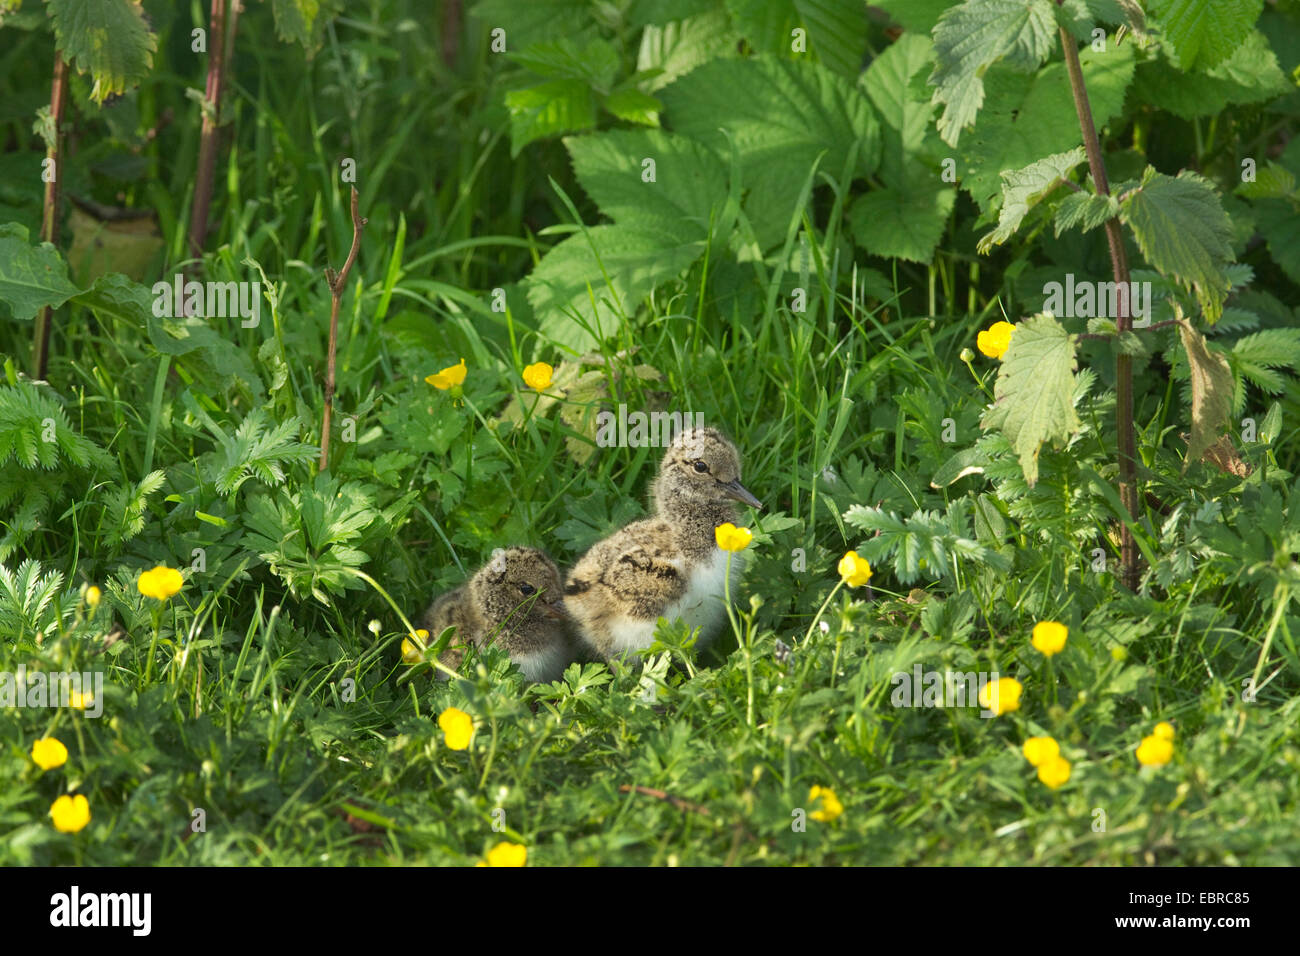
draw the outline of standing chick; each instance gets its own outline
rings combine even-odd
[[[452,669],[460,667],[466,647],[471,645],[480,649],[493,642],[501,646],[529,680],[547,682],[559,679],[571,656],[561,592],[561,579],[555,563],[543,552],[534,548],[514,547],[495,550],[489,563],[475,573],[467,583],[438,598],[425,613],[419,626],[427,629],[433,640],[448,626],[456,626],[456,635],[439,660]]]
[[[565,606],[582,641],[605,659],[650,646],[658,617],[700,627],[699,647],[712,638],[725,618],[724,593],[728,554],[716,545],[715,528],[738,517],[733,500],[761,509],[762,503],[740,484],[741,466],[737,449],[714,428],[682,431],[668,447],[651,490],[656,516],[632,523],[592,547],[570,572],[565,589]],[[744,564],[740,553],[732,555],[730,588],[734,591]]]

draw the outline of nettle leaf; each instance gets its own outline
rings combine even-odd
[[[44,243],[34,246],[29,241],[26,228],[16,223],[0,224],[0,302],[7,304],[15,319],[30,320],[45,306],[58,307],[81,290],[68,279],[66,263],[52,244]]]
[[[1231,414],[1234,380],[1228,361],[1223,355],[1210,350],[1203,335],[1192,327],[1187,321],[1179,319],[1179,330],[1189,364],[1192,395],[1192,428],[1184,470],[1189,462],[1200,460],[1206,450],[1215,443],[1228,421]]]
[[[756,57],[713,60],[700,66],[661,91],[669,124],[677,133],[702,141],[720,156],[728,157],[735,142],[743,185],[749,192],[744,207],[764,249],[783,241],[798,200],[797,184],[804,182],[820,156],[819,170],[838,179],[844,172],[850,152],[856,145],[856,162],[850,176],[868,176],[878,167],[880,152],[880,126],[869,100],[848,81],[815,62]]]
[[[1143,256],[1158,271],[1194,291],[1207,320],[1213,323],[1219,318],[1230,284],[1225,268],[1233,258],[1231,224],[1212,185],[1198,174],[1185,170],[1176,177],[1167,176],[1147,167],[1140,185],[1121,201],[1121,217],[1132,229]]]
[[[1263,0],[1152,0],[1153,9],[1164,29],[1164,34],[1172,45],[1183,68],[1210,67],[1229,57],[1249,32],[1261,13]]]
[[[916,79],[929,73],[933,65],[933,42],[925,35],[906,33],[874,59],[859,81],[881,118],[882,153],[879,177],[885,185],[898,189],[909,188],[921,177],[929,174],[922,153],[938,153],[940,144],[933,122],[935,108],[928,88],[917,86]]]
[[[124,93],[147,76],[157,45],[157,38],[149,29],[139,0],[49,0],[49,13],[52,18],[58,47],[66,59],[74,63],[80,73],[90,73],[94,81],[91,93],[92,100],[100,104],[110,95]]]
[[[765,54],[791,54],[794,28],[804,30],[805,50],[827,67],[843,75],[856,76],[860,70],[863,56],[867,48],[867,22],[865,5],[858,0],[726,0],[726,7],[737,29],[755,51]]]
[[[583,188],[604,214],[619,223],[645,222],[652,219],[679,226],[682,239],[701,239],[707,237],[713,210],[722,204],[727,194],[727,173],[720,158],[700,143],[662,131],[638,130],[608,132],[564,139],[572,160],[575,174]],[[654,181],[645,182],[645,159],[654,159]]]
[[[930,262],[954,207],[957,190],[932,177],[902,190],[888,188],[871,191],[855,199],[848,212],[855,242],[873,255],[924,263]]]
[[[1055,214],[1055,235],[1059,236],[1068,229],[1079,228],[1085,233],[1104,224],[1108,220],[1118,215],[1120,207],[1116,196],[1109,194],[1104,196],[1089,192],[1081,191],[1066,196],[1057,208]]]
[[[1006,436],[1018,456],[1027,483],[1031,488],[1037,481],[1039,452],[1043,443],[1050,440],[1065,441],[1081,427],[1074,406],[1075,339],[1050,315],[1038,314],[1017,325],[1008,350],[1004,355],[995,386],[994,403],[984,414],[980,425],[984,430],[997,429]]]
[[[984,77],[987,99],[972,132],[964,138],[959,165],[961,184],[988,215],[1001,200],[1001,171],[1025,167],[1043,157],[1069,150],[1081,144],[1080,130],[1064,62],[1052,62],[1028,77],[997,63]],[[1127,44],[1099,53],[1086,46],[1079,50],[1079,57],[1095,123],[1100,131],[1113,118],[1121,115],[1134,67],[1134,44]]]
[[[647,81],[644,88],[650,92],[655,92],[702,63],[716,58],[735,57],[738,43],[726,10],[719,8],[675,22],[647,26],[642,34],[636,67],[638,72],[660,71]]]
[[[657,127],[659,123],[659,114],[662,109],[662,103],[657,99],[634,88],[627,88],[613,93],[604,100],[602,105],[605,110],[616,117],[625,121],[647,126]]]
[[[579,80],[601,91],[608,91],[619,69],[620,61],[618,52],[609,41],[594,39],[582,45],[566,38],[554,42],[533,44],[516,53],[507,53],[509,58],[547,79],[572,79]]]
[[[527,3],[521,3],[517,0],[482,0],[471,9],[471,15],[481,21],[488,32],[501,28],[505,33],[504,40],[508,49],[522,49],[534,43],[563,38],[577,41],[595,36],[598,30],[598,21],[592,15],[591,0],[531,0]]]
[[[1050,0],[967,0],[943,13],[933,32],[937,65],[929,80],[935,87],[934,102],[945,106],[938,127],[943,140],[952,146],[957,146],[962,130],[973,123],[984,101],[983,74],[991,64],[1001,60],[1023,72],[1035,70],[1053,51],[1057,33],[1053,6]]]
[[[1020,169],[1003,171],[1001,175],[1003,198],[998,227],[980,239],[976,250],[982,254],[1013,236],[1031,208],[1054,191],[1061,183],[1067,180],[1070,172],[1086,159],[1085,149],[1081,146],[1072,150],[1047,157]]]
[[[1260,102],[1285,93],[1289,85],[1266,36],[1253,30],[1229,58],[1206,71],[1183,72],[1165,56],[1161,56],[1140,64],[1136,70],[1131,105],[1149,105],[1187,119],[1218,114],[1230,105]]]
[[[522,89],[508,91],[505,96],[505,103],[510,115],[511,141],[511,154],[513,159],[530,142],[561,133],[590,129],[596,125],[596,98],[590,86],[583,80],[566,79],[552,81]]]

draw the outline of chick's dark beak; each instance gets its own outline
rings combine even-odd
[[[762,503],[736,480],[722,484],[722,486],[728,497],[740,501],[749,506],[761,510],[763,507]]]

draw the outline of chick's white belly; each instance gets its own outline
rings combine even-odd
[[[696,647],[702,648],[715,634],[727,615],[724,600],[729,553],[718,548],[708,561],[695,565],[688,580],[686,593],[662,611],[660,615],[670,621],[683,621],[690,629],[701,628]],[[652,643],[656,622],[624,616],[612,623],[612,653],[617,654],[647,648]],[[743,566],[743,557],[736,553],[731,555],[731,590],[733,598]]]
[[[563,648],[556,646],[549,646],[536,651],[512,655],[512,662],[518,666],[526,678],[531,681],[548,683],[560,679],[568,662],[568,657]]]

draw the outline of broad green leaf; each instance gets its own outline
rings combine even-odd
[[[654,219],[673,233],[675,242],[701,240],[708,236],[711,211],[725,200],[727,193],[727,174],[721,160],[706,147],[694,141],[658,130],[619,131],[565,138],[564,143],[569,152],[577,180],[605,215],[622,224]],[[654,181],[647,182],[646,159],[654,160]]]
[[[1079,228],[1085,233],[1104,224],[1105,222],[1119,214],[1119,203],[1115,196],[1110,194],[1102,196],[1088,191],[1079,191],[1066,196],[1057,208],[1055,215],[1055,235],[1059,236],[1068,229]]]
[[[1255,181],[1241,183],[1235,190],[1236,194],[1252,200],[1267,199],[1280,199],[1291,198],[1296,191],[1296,177],[1284,166],[1268,161],[1264,166],[1257,168]]]
[[[1050,440],[1066,441],[1081,425],[1074,408],[1075,339],[1052,317],[1040,313],[1017,325],[1008,350],[1004,355],[995,386],[994,405],[983,414],[981,428],[1000,430],[1017,453],[1027,484],[1032,487],[1038,479],[1038,456],[1043,443]]]
[[[52,244],[44,243],[34,246],[28,240],[28,233],[24,227],[15,223],[0,225],[0,302],[7,304],[15,319],[30,320],[45,306],[58,307],[80,291],[68,278],[66,264]]]
[[[594,127],[596,122],[595,96],[588,84],[580,80],[569,79],[552,81],[506,93],[505,102],[510,114],[512,157],[517,156],[524,146],[535,140],[566,132],[582,131]]]
[[[1219,353],[1210,351],[1202,334],[1197,331],[1185,320],[1179,320],[1179,331],[1188,359],[1192,392],[1192,426],[1187,457],[1184,463],[1184,471],[1188,462],[1200,460],[1205,451],[1218,439],[1231,414],[1233,387],[1233,376],[1227,359]]]
[[[528,0],[527,4],[514,0],[482,0],[471,8],[470,14],[481,22],[491,42],[491,30],[503,30],[506,50],[521,50],[534,43],[563,38],[579,41],[595,36],[599,27],[593,15],[590,0]]]
[[[1267,241],[1270,255],[1288,276],[1295,282],[1300,283],[1300,204],[1287,200],[1268,199],[1257,202],[1255,208],[1259,230]]]
[[[726,6],[735,27],[753,50],[761,54],[802,57],[811,55],[828,68],[843,75],[855,78],[860,71],[866,48],[867,28],[866,5],[858,0],[726,0]],[[802,30],[802,50],[796,49],[796,30]]]
[[[1164,34],[1172,45],[1183,69],[1188,70],[1198,66],[1208,68],[1228,58],[1251,30],[1262,9],[1263,0],[1152,0],[1153,11],[1164,29]]]
[[[1019,169],[1049,155],[1070,150],[1083,142],[1064,64],[1053,61],[1027,77],[998,63],[985,76],[987,100],[972,132],[963,138],[959,170],[961,182],[986,214],[995,209],[1001,198],[1001,171],[1008,169]],[[1111,46],[1106,53],[1097,53],[1086,47],[1078,51],[1095,123],[1101,131],[1112,118],[1121,115],[1134,64],[1134,44],[1127,43],[1120,47]]]
[[[880,148],[879,123],[867,98],[848,81],[815,62],[759,58],[710,60],[661,91],[668,123],[677,132],[701,141],[723,157],[729,156],[733,140],[737,149],[743,186],[750,191],[744,207],[765,249],[783,240],[798,200],[796,183],[803,183],[820,155],[820,171],[838,179],[843,173],[851,148],[857,143],[855,167],[849,175],[867,176],[878,167]]]
[[[1068,176],[1072,170],[1086,159],[1085,149],[1081,146],[1069,151],[1056,154],[1037,161],[1021,169],[1001,172],[1003,199],[997,228],[980,239],[976,250],[982,254],[1014,235],[1020,224],[1031,208],[1055,190]]]
[[[647,126],[657,127],[659,123],[659,114],[662,109],[662,103],[657,99],[636,89],[630,88],[615,92],[605,99],[602,105],[605,110],[622,120]]]
[[[990,65],[1001,60],[1024,73],[1035,69],[1051,54],[1056,38],[1056,23],[1051,0],[968,0],[945,12],[933,30],[937,65],[929,81],[935,87],[934,102],[945,106],[939,122],[939,134],[951,147],[958,144],[962,130],[973,123],[984,101],[983,75]]]
[[[919,34],[929,35],[945,10],[957,5],[953,0],[875,0],[871,5],[889,13],[890,19],[899,24],[906,30]]]
[[[90,73],[93,80],[91,95],[93,102],[101,103],[110,95],[124,93],[146,77],[152,65],[152,58],[157,49],[157,38],[148,27],[141,4],[136,0],[49,0],[49,12],[53,22],[58,48],[80,73]]]
[[[659,283],[676,277],[703,253],[705,240],[683,241],[678,228],[668,228],[659,219],[629,224],[597,225],[564,240],[545,255],[528,279],[528,297],[539,317],[539,330],[554,342],[581,351],[588,351],[619,330],[622,314],[633,315],[643,298]],[[590,328],[585,328],[569,315],[575,311]]]
[[[72,297],[72,303],[88,309],[101,319],[117,320],[128,326],[143,328],[152,317],[153,296],[148,288],[120,274],[101,275],[89,288]]]
[[[645,89],[653,93],[702,63],[712,59],[736,56],[737,39],[725,10],[718,9],[661,26],[647,26],[642,34],[637,63],[638,72],[658,70],[660,74],[648,81]]]
[[[855,242],[873,255],[924,263],[931,261],[953,208],[957,191],[934,176],[903,190],[887,188],[867,192],[853,201],[849,214]]]
[[[1193,290],[1208,321],[1217,322],[1230,284],[1224,269],[1233,257],[1231,224],[1212,185],[1200,175],[1185,170],[1176,177],[1169,177],[1148,167],[1138,188],[1127,195],[1121,203],[1121,216],[1131,228],[1144,258],[1160,273]]]
[[[595,38],[582,45],[567,39],[561,39],[553,42],[532,44],[518,53],[508,53],[509,58],[542,77],[557,80],[579,80],[598,90],[608,91],[619,69],[620,61],[618,52],[610,42]]]
[[[900,189],[911,187],[918,176],[927,175],[925,153],[938,151],[939,141],[933,122],[935,108],[928,89],[917,83],[918,73],[922,80],[933,67],[933,45],[928,36],[906,33],[873,60],[859,82],[881,118],[882,151],[880,176],[885,185]]]
[[[1135,73],[1132,94],[1132,105],[1149,105],[1187,119],[1218,114],[1231,104],[1246,104],[1264,101],[1285,93],[1289,86],[1275,54],[1262,33],[1253,30],[1228,59],[1205,71],[1183,72],[1163,56],[1139,64]]]

